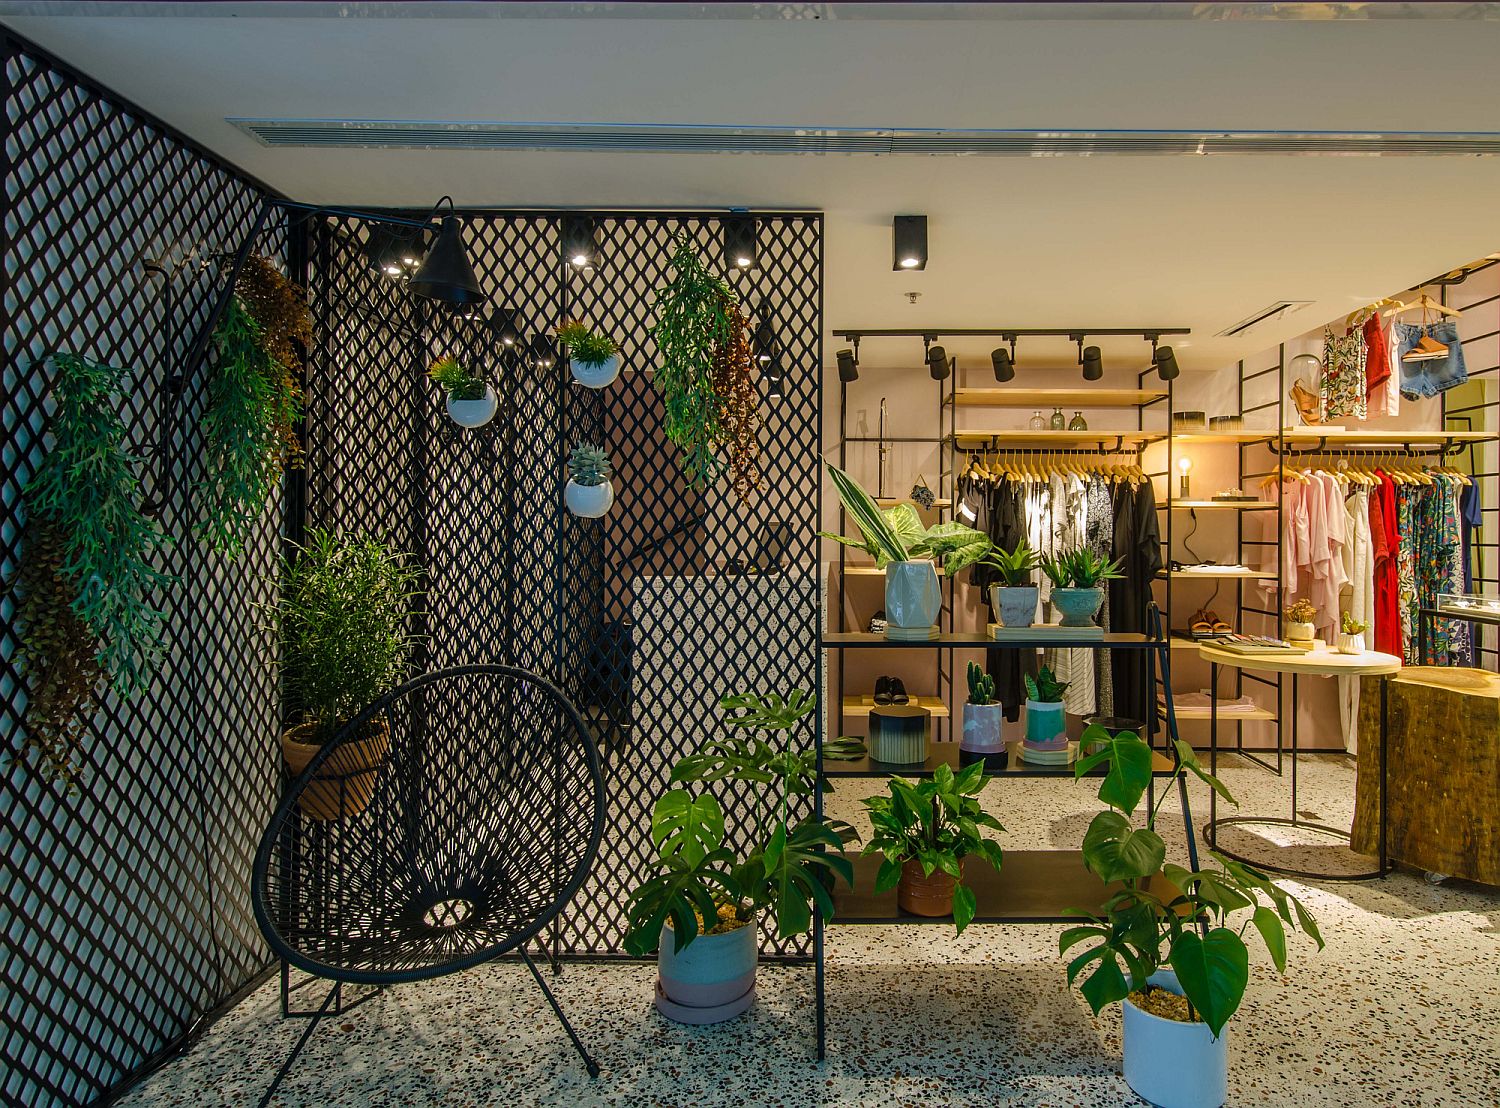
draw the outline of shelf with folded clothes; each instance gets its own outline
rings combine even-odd
[[[1218,718],[1220,722],[1232,721],[1239,722],[1274,722],[1277,718],[1277,713],[1257,704],[1248,697],[1242,697],[1237,700],[1226,700],[1221,697],[1218,706]],[[1201,693],[1175,693],[1173,700],[1173,710],[1178,720],[1210,720],[1213,716],[1213,707],[1206,695]],[[1157,702],[1158,718],[1165,718],[1166,710],[1165,701],[1158,695]]]

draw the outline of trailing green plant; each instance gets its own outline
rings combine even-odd
[[[448,356],[435,360],[427,371],[427,376],[444,390],[451,401],[470,401],[484,399],[489,386],[484,379],[476,375],[452,357]]]
[[[238,295],[231,298],[213,333],[214,371],[207,386],[207,402],[200,421],[205,443],[206,472],[196,489],[200,506],[196,534],[215,549],[234,557],[240,553],[254,523],[261,517],[272,493],[278,488],[283,470],[300,457],[293,425],[302,417],[301,395],[289,370],[269,353],[265,332]]]
[[[571,361],[586,367],[598,367],[620,352],[618,345],[612,338],[592,330],[579,320],[570,320],[558,326],[556,332],[559,341],[565,345]]]
[[[912,504],[904,503],[882,510],[864,489],[844,471],[827,462],[827,469],[845,508],[861,533],[858,539],[821,530],[818,535],[870,553],[879,569],[892,563],[930,557],[938,562],[946,575],[952,576],[983,558],[990,549],[990,542],[984,533],[955,522],[945,522],[926,527]]]
[[[1040,563],[1039,555],[1023,541],[1010,551],[1005,551],[997,547],[992,547],[981,560],[983,564],[993,569],[1006,587],[1020,587],[1033,584],[1032,575]]]
[[[1230,804],[1236,803],[1224,785],[1202,768],[1189,744],[1178,740],[1172,781],[1162,786],[1142,828],[1133,819],[1153,776],[1150,746],[1129,730],[1114,735],[1095,724],[1081,735],[1084,750],[1098,743],[1101,749],[1075,763],[1076,779],[1104,767],[1097,797],[1108,807],[1094,816],[1083,839],[1085,866],[1104,883],[1123,885],[1098,912],[1074,908],[1067,913],[1089,921],[1066,929],[1059,938],[1060,953],[1065,956],[1080,944],[1091,944],[1067,963],[1070,985],[1082,978],[1080,990],[1095,1013],[1146,986],[1148,978],[1165,964],[1174,970],[1190,1009],[1217,1036],[1240,1005],[1248,982],[1248,948],[1244,938],[1251,927],[1259,934],[1279,973],[1285,973],[1287,930],[1300,930],[1323,946],[1316,922],[1301,902],[1274,884],[1262,871],[1210,851],[1216,867],[1193,871],[1165,862],[1166,846],[1156,829],[1156,819],[1174,784],[1190,771]]]
[[[995,682],[993,677],[987,673],[977,663],[970,661],[967,667],[967,677],[969,689],[968,703],[978,706],[992,705],[997,703]]]
[[[712,740],[673,766],[672,787],[654,803],[650,834],[657,854],[646,879],[631,894],[625,945],[630,953],[643,957],[658,946],[664,925],[672,929],[674,950],[684,950],[719,914],[720,907],[731,907],[733,921],[747,924],[757,912],[769,913],[781,938],[802,934],[811,926],[813,904],[829,919],[834,915],[831,888],[836,878],[852,882],[852,865],[840,852],[847,825],[809,815],[793,818],[793,804],[829,787],[818,778],[816,750],[801,746],[793,732],[817,705],[812,693],[799,689],[788,696],[740,694],[721,699],[730,727],[743,732],[759,732],[773,739],[747,734]],[[748,824],[733,838],[748,844],[739,855],[732,849],[723,811],[712,792],[689,790],[684,784],[710,784],[733,782],[748,790],[753,800]]]
[[[61,572],[72,595],[68,605],[96,639],[96,661],[115,687],[127,695],[147,687],[165,652],[164,613],[152,600],[153,593],[177,580],[152,566],[153,555],[171,542],[158,523],[141,512],[140,461],[125,446],[125,426],[116,408],[125,370],[94,363],[71,353],[53,356],[55,410],[49,427],[52,443],[22,493],[32,529],[43,524],[54,529],[61,552]],[[33,657],[32,667],[45,664]]]
[[[1342,633],[1350,635],[1362,634],[1368,628],[1368,624],[1355,619],[1350,611],[1342,612],[1340,628]]]
[[[1058,703],[1062,701],[1064,693],[1071,683],[1058,681],[1053,671],[1044,663],[1035,676],[1028,674],[1024,675],[1024,682],[1030,700],[1041,703]]]
[[[1054,557],[1043,557],[1040,563],[1043,572],[1056,588],[1098,588],[1106,581],[1120,579],[1121,560],[1109,558],[1086,547],[1079,547],[1062,553]]]
[[[412,643],[407,627],[420,576],[406,556],[375,538],[314,528],[292,558],[282,560],[279,598],[269,609],[277,635],[284,694],[298,721],[313,724],[313,742],[323,743],[354,715],[400,682]]]
[[[1288,621],[1303,623],[1313,623],[1316,619],[1318,611],[1315,605],[1307,598],[1297,599],[1292,605],[1285,609],[1285,616]]]
[[[898,885],[904,863],[916,860],[927,877],[940,870],[956,879],[952,915],[959,935],[975,916],[977,904],[973,890],[963,882],[962,859],[975,855],[999,870],[1004,859],[999,841],[981,836],[980,827],[1003,831],[1001,823],[982,808],[977,797],[989,779],[983,775],[983,762],[975,762],[956,774],[948,765],[940,765],[932,777],[911,782],[895,776],[887,780],[888,794],[863,799],[874,832],[862,853],[883,855],[875,880],[875,892],[886,892]]]
[[[610,477],[612,471],[607,453],[601,448],[588,443],[579,443],[569,455],[568,468],[570,479],[580,486],[592,487],[604,484]]]

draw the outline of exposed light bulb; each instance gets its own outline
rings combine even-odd
[[[1185,474],[1191,470],[1192,466],[1192,462],[1190,458],[1186,456],[1179,457],[1177,464],[1179,469]]]
[[[589,259],[587,255],[583,254],[575,254],[571,260],[573,265],[577,267],[587,267]]]
[[[752,259],[743,255],[736,258],[736,266],[743,269],[749,268],[752,263]]]
[[[920,264],[919,259],[912,257],[903,257],[900,263],[903,268],[915,268]]]

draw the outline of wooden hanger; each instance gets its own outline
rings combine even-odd
[[[1393,301],[1393,307],[1386,310],[1383,314],[1388,317],[1397,316],[1413,310],[1421,309],[1425,314],[1429,312],[1453,318],[1458,318],[1462,315],[1460,311],[1442,304],[1424,291],[1413,300],[1409,302]]]

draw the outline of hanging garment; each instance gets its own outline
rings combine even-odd
[[[1086,544],[1091,551],[1107,560],[1112,557],[1114,516],[1110,482],[1100,475],[1094,474],[1088,478],[1086,496]],[[1098,715],[1113,716],[1113,677],[1106,650],[1090,651],[1095,683]],[[1097,618],[1104,631],[1109,634],[1111,627],[1108,603],[1102,606]]]
[[[1467,381],[1468,377],[1461,343],[1455,322],[1445,320],[1432,324],[1423,325],[1397,324],[1391,329],[1400,336],[1398,360],[1401,395],[1410,400],[1430,398]],[[1405,356],[1416,347],[1423,334],[1448,347],[1448,357],[1419,361],[1407,360]]]
[[[997,547],[1009,552],[1029,539],[1026,515],[1026,496],[1023,485],[1006,479],[997,483],[985,496],[986,532]],[[991,647],[986,651],[986,669],[996,680],[996,694],[1002,704],[1004,717],[1013,723],[1020,718],[1021,707],[1026,698],[1024,678],[1028,674],[1035,676],[1037,669],[1037,655],[1034,649]],[[988,567],[978,566],[973,572],[984,574],[980,579],[988,595],[989,585],[998,583],[998,575]],[[1038,575],[1034,570],[1032,577],[1034,583]]]
[[[1050,553],[1054,556],[1084,545],[1087,530],[1086,512],[1087,508],[1086,489],[1078,477],[1053,474],[1050,481],[1053,510],[1052,517],[1052,546]],[[1046,662],[1060,680],[1068,683],[1063,702],[1068,713],[1083,716],[1094,715],[1098,709],[1094,678],[1093,651],[1085,649],[1049,649],[1045,653]]]
[[[1308,506],[1309,559],[1306,565],[1307,577],[1307,595],[1317,610],[1314,625],[1329,643],[1335,640],[1340,592],[1345,582],[1342,559],[1342,550],[1345,535],[1344,522],[1345,517],[1340,484],[1333,478],[1321,473],[1310,474],[1304,495]]]
[[[1473,569],[1474,555],[1472,536],[1474,529],[1482,525],[1482,510],[1480,496],[1480,482],[1472,481],[1460,492],[1460,533],[1461,547],[1460,556],[1463,569],[1463,589],[1466,594],[1473,594]],[[1479,648],[1478,635],[1474,632],[1467,658],[1458,664],[1473,666],[1479,666]]]
[[[1362,332],[1365,349],[1365,378],[1368,416],[1385,413],[1376,411],[1381,403],[1385,385],[1392,373],[1389,336],[1380,315],[1376,313],[1363,323]]]
[[[1361,334],[1349,333],[1342,336],[1335,335],[1331,329],[1325,329],[1323,363],[1320,379],[1320,392],[1322,415],[1327,421],[1350,417],[1364,421],[1367,412],[1365,350]]]
[[[1145,481],[1137,485],[1122,481],[1114,490],[1113,556],[1122,560],[1121,579],[1109,582],[1108,600],[1112,630],[1117,633],[1145,633],[1148,629],[1148,612],[1152,597],[1152,583],[1163,566],[1158,515],[1151,481]],[[1156,728],[1152,690],[1148,686],[1148,658],[1139,650],[1110,650],[1115,716],[1143,721],[1149,734]]]
[[[1370,527],[1372,552],[1374,564],[1374,650],[1402,658],[1404,650],[1399,594],[1399,555],[1400,541],[1394,483],[1383,472],[1377,471],[1381,484],[1372,490],[1370,501]]]
[[[1374,614],[1374,563],[1370,525],[1370,489],[1362,486],[1353,489],[1344,501],[1346,534],[1349,538],[1343,549],[1343,563],[1347,584],[1345,588],[1343,608],[1354,619],[1366,625],[1365,640],[1367,644],[1374,638],[1369,628]],[[1351,754],[1357,753],[1360,686],[1360,678],[1341,675],[1337,680],[1341,727],[1346,749]]]
[[[1413,500],[1414,543],[1413,568],[1415,599],[1411,606],[1412,626],[1416,626],[1417,608],[1435,608],[1440,594],[1454,592],[1462,578],[1460,523],[1455,480],[1441,475],[1432,485],[1419,487]],[[1434,619],[1428,621],[1426,652],[1418,663],[1425,665],[1452,665],[1468,654],[1468,625],[1461,621]]]
[[[1402,339],[1397,327],[1393,325],[1385,328],[1386,346],[1386,358],[1389,368],[1389,373],[1383,384],[1377,387],[1370,400],[1367,412],[1368,416],[1394,417],[1400,414],[1400,377],[1399,362],[1400,346]]]
[[[1406,664],[1415,664],[1415,644],[1413,633],[1417,603],[1415,521],[1413,508],[1417,491],[1414,487],[1402,485],[1396,487],[1397,549],[1397,581],[1401,631],[1401,655]]]

